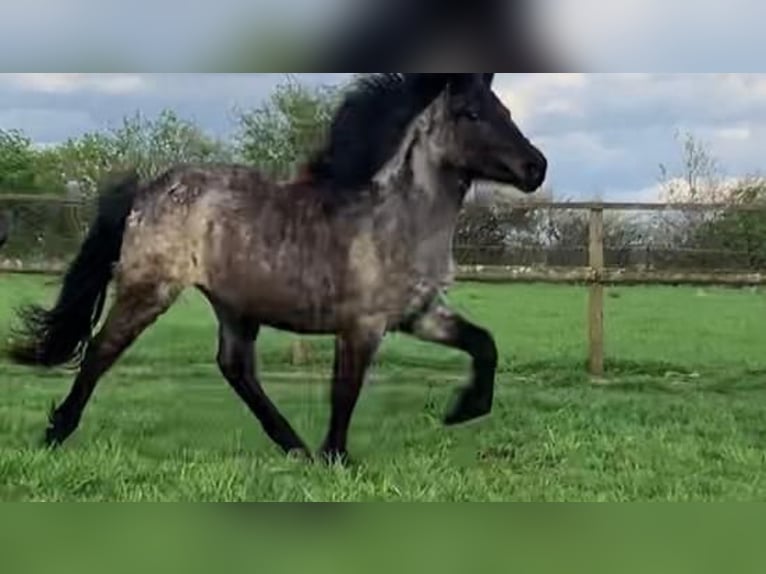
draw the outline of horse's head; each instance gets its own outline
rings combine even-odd
[[[477,179],[490,180],[514,186],[527,193],[535,192],[543,183],[547,170],[547,161],[544,155],[529,141],[512,120],[510,112],[493,91],[491,86],[494,74],[450,74],[445,90],[432,106],[429,138],[432,153],[444,166],[458,170],[467,183]]]

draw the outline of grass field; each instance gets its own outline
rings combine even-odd
[[[454,389],[461,384],[469,363],[460,354],[395,336],[387,340],[354,418],[350,448],[358,463],[350,468],[329,468],[283,458],[217,373],[214,363],[215,331],[210,311],[196,295],[190,293],[139,342],[100,385],[78,431],[60,452],[48,452],[38,446],[50,404],[67,393],[72,375],[66,372],[37,372],[0,361],[0,500],[766,500],[766,293],[744,290],[639,287],[610,290],[606,310],[608,380],[591,382],[585,375],[585,290],[573,287],[460,285],[450,296],[456,308],[494,331],[501,355],[496,406],[491,418],[448,430],[439,421]],[[266,331],[258,344],[262,376],[272,397],[311,445],[318,445],[325,430],[331,347],[327,339],[316,339],[309,362],[296,368],[289,361],[289,335]],[[39,278],[0,275],[0,336],[5,337],[13,304],[51,298],[55,292]]]

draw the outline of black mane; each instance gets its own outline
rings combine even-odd
[[[332,120],[325,145],[307,164],[306,173],[313,180],[319,183],[331,183],[334,187],[348,190],[360,187],[369,181],[397,151],[409,125],[439,94],[445,87],[449,78],[449,74],[413,74],[383,73],[366,75],[358,79],[344,98]]]

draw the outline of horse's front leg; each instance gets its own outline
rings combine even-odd
[[[338,335],[335,344],[335,355],[331,396],[331,415],[329,429],[320,452],[327,461],[348,463],[347,437],[353,411],[357,403],[366,373],[385,333],[385,320],[374,319],[361,322],[352,329]]]
[[[442,303],[434,303],[428,309],[402,326],[400,330],[425,341],[433,342],[464,351],[472,357],[472,377],[469,385],[461,390],[454,404],[448,412],[444,419],[445,424],[452,425],[463,423],[481,417],[490,413],[492,406],[494,390],[494,381],[498,358],[497,349],[492,335],[485,329],[471,323]]]

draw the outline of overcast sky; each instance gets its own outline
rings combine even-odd
[[[507,75],[499,75],[495,87],[514,114],[521,128],[546,152],[551,162],[551,183],[558,196],[585,198],[600,196],[607,199],[652,199],[661,163],[672,163],[678,158],[678,146],[673,137],[676,130],[689,130],[707,142],[730,176],[762,171],[766,158],[766,74],[615,74]],[[255,105],[266,97],[283,76],[266,74],[234,75],[176,74],[0,74],[0,129],[22,129],[39,144],[53,143],[93,130],[116,125],[124,115],[140,110],[151,115],[167,106],[192,119],[214,135],[225,136],[232,128],[231,109]],[[313,83],[335,83],[346,75],[299,75],[300,79]]]

